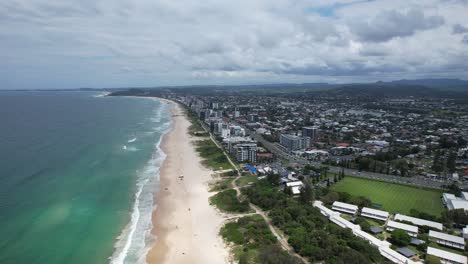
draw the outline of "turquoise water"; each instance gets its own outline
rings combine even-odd
[[[150,219],[153,206],[153,194],[158,186],[158,169],[164,157],[158,146],[159,140],[169,126],[170,119],[166,105],[160,102],[146,99],[114,97],[99,97],[89,92],[0,92],[0,263],[108,263],[110,256],[113,263],[144,263],[144,255],[152,239],[150,233],[151,224]],[[120,240],[116,245],[116,239],[120,235]]]

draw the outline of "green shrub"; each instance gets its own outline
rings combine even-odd
[[[239,201],[236,195],[236,191],[232,189],[228,189],[220,192],[210,198],[210,202],[215,205],[221,210],[227,212],[240,213],[249,211],[249,206],[247,201]]]
[[[240,218],[236,221],[225,224],[221,229],[220,234],[226,241],[231,242],[237,245],[241,245],[244,247],[244,251],[251,249],[257,249],[267,245],[271,245],[277,242],[277,238],[273,235],[262,217],[258,215],[253,215],[249,216],[245,216]]]

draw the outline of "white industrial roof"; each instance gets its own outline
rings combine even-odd
[[[429,237],[432,237],[448,241],[459,244],[465,244],[464,238],[456,236],[443,233],[431,230],[429,232]]]
[[[462,192],[461,195],[462,198],[466,200],[468,200],[468,192]]]
[[[468,261],[466,256],[461,255],[446,251],[438,249],[432,247],[428,247],[427,249],[427,253],[428,255],[432,255],[437,257],[449,260],[455,262],[460,263],[467,264]]]
[[[300,194],[300,188],[302,187],[298,186],[293,186],[291,189],[293,194],[296,195],[296,194]]]
[[[388,255],[394,260],[398,260],[392,262],[401,263],[414,263],[409,259],[395,251],[388,247],[383,247],[378,249],[387,255]]]
[[[354,230],[354,233],[363,238],[367,240],[373,244],[375,246],[379,247],[388,245],[388,242],[386,241],[381,240],[366,232],[361,230]]]
[[[351,204],[335,201],[333,204],[333,206],[335,206],[348,209],[353,210],[357,210],[358,208],[358,206]]]
[[[443,193],[444,200],[445,199],[449,200],[456,199],[458,198],[453,194],[447,193]]]
[[[291,187],[297,186],[301,186],[304,184],[300,181],[292,181],[294,182],[290,182],[286,183],[286,186]]]
[[[449,200],[450,206],[449,204],[450,209],[465,209],[463,210],[468,211],[468,202],[467,200],[463,200],[453,199],[451,200]]]
[[[416,226],[406,224],[393,221],[389,220],[391,221],[388,221],[387,226],[388,227],[399,229],[400,229],[411,232],[416,233],[418,232],[418,227]]]
[[[327,151],[314,149],[314,150],[305,151],[305,153],[310,154],[318,153],[325,154],[329,154],[329,152]]]
[[[400,214],[396,214],[394,218],[395,220],[402,221],[407,221],[412,223],[418,226],[426,226],[435,228],[441,230],[443,229],[443,224],[436,222],[422,219],[404,215]]]
[[[388,217],[389,215],[389,213],[385,211],[373,209],[371,208],[365,207],[362,209],[362,213],[364,213],[376,215],[383,217]]]

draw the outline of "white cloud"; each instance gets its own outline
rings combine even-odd
[[[468,6],[461,1],[415,0],[387,0],[377,1],[347,0],[325,1],[259,0],[219,1],[159,0],[155,1],[105,0],[96,1],[86,0],[72,2],[56,0],[5,0],[0,2],[0,88],[48,88],[145,86],[214,83],[244,83],[328,81],[345,81],[422,77],[454,77],[467,78],[466,65],[461,60],[468,51],[463,33],[454,34],[456,25],[458,33],[464,24],[468,26]]]

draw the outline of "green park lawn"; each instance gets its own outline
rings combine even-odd
[[[239,187],[243,187],[249,184],[257,182],[258,180],[256,175],[245,175],[247,176],[242,176],[237,182],[237,183]]]
[[[350,193],[350,195],[357,196],[363,196],[369,198],[373,203],[377,203],[382,205],[381,209],[394,213],[409,214],[410,210],[413,209],[439,217],[444,209],[441,199],[442,193],[441,191],[396,184],[351,177],[348,176],[341,181],[331,187],[333,191]]]

